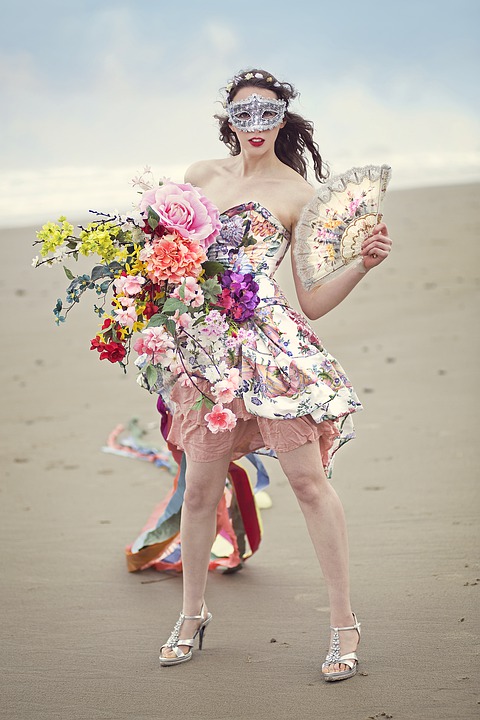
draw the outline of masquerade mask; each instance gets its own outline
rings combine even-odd
[[[257,94],[253,94],[244,100],[227,103],[226,108],[229,119],[233,126],[239,130],[246,132],[270,130],[280,125],[284,118],[286,106],[285,100],[266,98]]]

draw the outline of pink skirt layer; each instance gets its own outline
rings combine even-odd
[[[194,388],[182,387],[180,383],[175,384],[171,397],[175,404],[172,422],[167,441],[186,452],[187,457],[197,462],[211,462],[227,455],[234,461],[258,449],[274,450],[278,452],[287,452],[312,442],[319,442],[323,466],[328,469],[331,461],[331,456],[340,434],[334,421],[328,420],[317,423],[308,415],[292,419],[281,419],[275,420],[252,415],[245,408],[243,400],[235,398],[228,406],[238,418],[236,427],[231,431],[213,433],[208,429],[204,416],[208,412],[204,406],[199,410],[191,410],[192,406],[198,398],[198,391]]]

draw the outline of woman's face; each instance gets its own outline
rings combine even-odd
[[[285,126],[284,116],[285,106],[278,98],[274,91],[253,86],[247,86],[238,90],[229,106],[230,121],[229,126],[237,135],[242,150],[264,151],[273,146],[281,128]]]

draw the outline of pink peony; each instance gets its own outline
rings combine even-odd
[[[170,363],[174,356],[173,352],[175,345],[171,336],[161,327],[148,328],[142,331],[142,336],[135,341],[134,346],[134,350],[140,355],[147,354],[153,363],[162,362],[165,364],[166,359]]]
[[[234,399],[236,390],[238,389],[240,380],[239,371],[236,367],[229,370],[227,378],[216,383],[212,387],[212,391],[218,403],[223,403],[228,404]]]
[[[235,395],[235,391],[232,387],[228,380],[223,380],[216,383],[212,386],[212,391],[216,401],[219,403],[223,403],[228,404],[234,399]]]
[[[198,242],[205,250],[211,245],[221,229],[218,209],[196,188],[189,184],[177,184],[169,181],[155,189],[144,191],[140,203],[140,210],[146,215],[150,206],[158,215],[160,224],[169,230],[176,230],[182,237]]]
[[[180,293],[180,287],[177,287],[171,296],[182,301],[187,305],[191,305],[193,307],[200,307],[203,305],[204,299],[203,293],[200,286],[193,277],[187,277],[182,284],[183,294],[183,299]]]
[[[136,301],[132,298],[123,296],[121,296],[117,298],[118,302],[122,305],[123,308],[134,306],[135,302]]]
[[[204,417],[207,422],[207,426],[210,431],[215,434],[219,432],[231,431],[236,426],[237,418],[231,410],[223,408],[223,404],[215,404],[210,413],[207,413]]]
[[[139,255],[140,260],[146,263],[148,277],[154,282],[159,283],[163,281],[169,281],[173,283],[180,283],[185,276],[197,277],[202,270],[201,263],[207,259],[204,249],[196,242],[186,240],[176,232],[162,236],[160,239],[155,238],[151,244],[146,245]]]
[[[188,329],[192,322],[192,316],[187,312],[180,314],[178,309],[173,316],[173,320],[175,321],[178,326],[184,329]]]
[[[122,310],[117,309],[113,312],[115,312],[115,319],[118,324],[124,327],[127,327],[131,330],[134,324],[138,319],[136,311],[133,306],[129,306]]]
[[[142,287],[146,280],[141,276],[134,276],[128,275],[126,276],[121,276],[114,281],[114,287],[116,293],[124,293],[128,295],[136,295],[141,291]]]

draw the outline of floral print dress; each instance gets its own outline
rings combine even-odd
[[[196,457],[199,461],[211,459],[225,451],[237,458],[248,452],[268,449],[288,450],[315,439],[323,439],[322,455],[325,467],[329,468],[334,451],[354,435],[351,414],[362,407],[341,366],[326,350],[303,316],[291,307],[273,277],[290,246],[290,234],[268,210],[255,201],[229,208],[219,217],[223,228],[208,252],[209,259],[221,262],[226,268],[243,273],[252,273],[259,287],[258,294],[260,300],[253,316],[242,324],[243,340],[233,358],[226,345],[223,359],[239,369],[241,380],[237,396],[232,402],[232,409],[241,420],[234,431],[214,435],[205,428],[204,413],[190,409],[196,398],[195,392],[177,382],[171,396],[175,406],[169,440]],[[203,369],[197,366],[195,372],[197,378]]]

